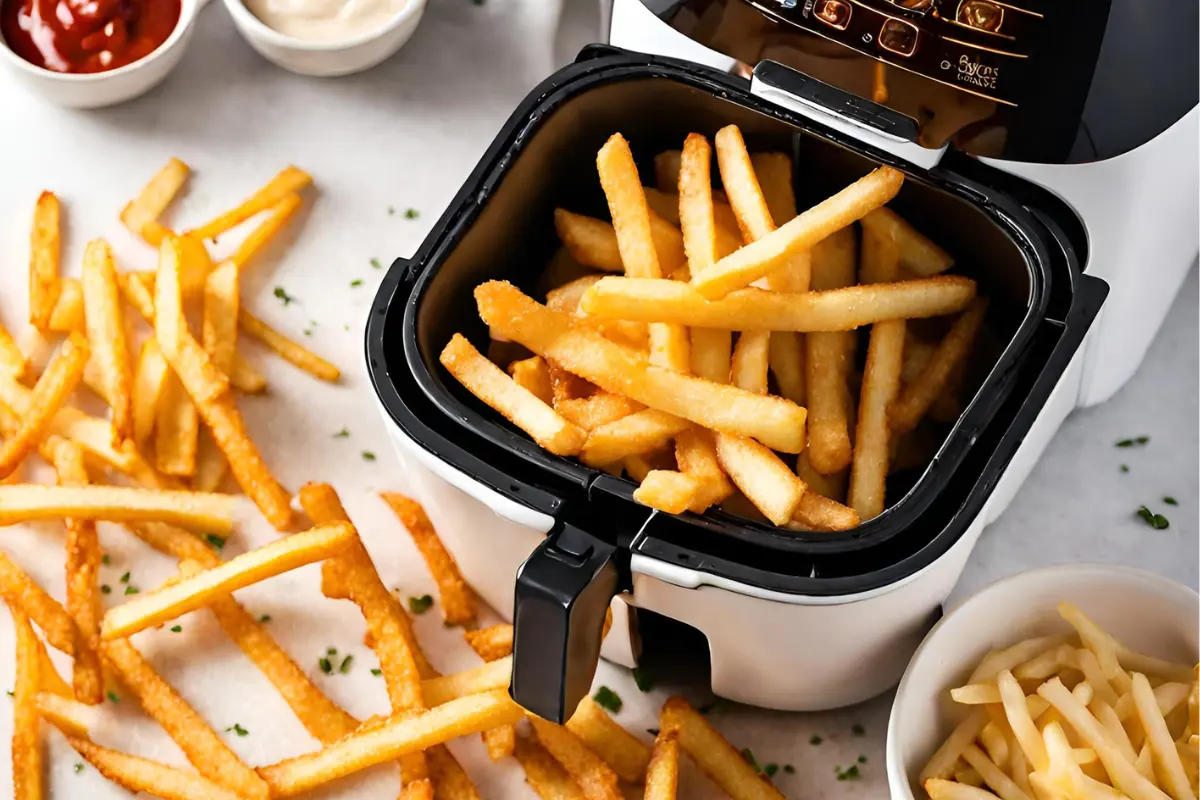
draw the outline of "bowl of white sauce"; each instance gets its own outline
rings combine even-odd
[[[394,54],[413,34],[424,11],[425,0],[223,0],[239,31],[253,49],[272,62],[294,73],[321,77],[347,75],[371,68]]]

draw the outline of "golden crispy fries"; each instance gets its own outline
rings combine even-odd
[[[24,379],[29,369],[28,361],[7,330],[0,324],[0,369],[6,372],[13,379],[19,381]]]
[[[231,259],[238,269],[244,268],[250,261],[272,241],[279,231],[295,213],[301,203],[300,195],[293,193],[287,195],[271,206],[269,216],[252,231],[240,244]]]
[[[601,391],[599,391],[589,397],[583,398],[567,398],[555,404],[555,410],[566,419],[586,431],[592,431],[642,410],[644,406],[627,398]]]
[[[147,322],[153,325],[155,319],[154,294],[154,272],[125,272],[119,273],[117,279],[120,290],[127,303],[134,307]]]
[[[11,608],[30,618],[36,623],[52,646],[69,655],[76,656],[87,646],[80,635],[74,621],[61,605],[50,596],[6,555],[0,552],[0,595]]]
[[[305,172],[293,166],[289,166],[282,170],[265,185],[240,205],[198,228],[189,231],[188,235],[199,241],[216,237],[261,212],[271,208],[291,194],[300,192],[311,183],[311,177]]]
[[[958,364],[963,363],[973,346],[983,322],[987,305],[985,300],[977,298],[960,318],[954,324],[935,350],[917,378],[904,388],[889,412],[890,424],[894,432],[903,433],[913,429],[938,397],[945,391],[952,372]]]
[[[965,748],[971,744],[988,723],[989,717],[985,710],[981,708],[975,710],[960,723],[936,751],[919,775],[919,781],[923,786],[929,779],[944,779],[952,776],[956,765]]]
[[[93,521],[67,518],[65,522],[66,532],[66,610],[74,620],[84,641],[93,641],[98,634],[101,609],[97,578],[101,567],[102,551]],[[82,702],[95,705],[103,700],[104,684],[99,659],[89,646],[78,650],[75,657],[73,677],[75,696]],[[59,439],[52,446],[53,463],[61,486],[86,486],[89,480],[84,466],[82,450],[75,442]]]
[[[650,470],[641,481],[641,485],[633,493],[634,500],[645,505],[673,514],[680,514],[694,507],[702,487],[701,482],[692,476],[679,472],[667,470]]]
[[[203,318],[203,346],[215,366],[227,374],[232,373],[236,354],[239,311],[239,267],[235,261],[225,261],[210,272],[205,284]]]
[[[540,744],[558,761],[577,783],[587,800],[619,800],[622,796],[618,787],[618,775],[584,744],[582,740],[568,729],[531,715],[529,719]]]
[[[692,327],[689,329],[690,341],[690,358],[691,372],[698,377],[718,383],[728,383],[730,378],[732,341],[731,331],[726,330]]]
[[[513,639],[513,627],[509,624],[497,624],[486,628],[464,631],[464,637],[473,650],[485,661],[492,661],[504,658],[512,654]]]
[[[419,751],[455,738],[519,720],[524,712],[503,691],[496,691],[458,699],[424,712],[403,712],[375,726],[366,726],[349,736],[316,752],[300,756],[259,769],[259,773],[270,787],[272,797],[289,797],[378,764],[394,760],[403,755]]]
[[[188,165],[175,158],[171,158],[166,165],[159,170],[142,189],[136,198],[128,203],[121,212],[120,219],[127,229],[145,240],[154,247],[161,243],[156,239],[156,226],[150,224],[157,222],[186,182],[190,171]]]
[[[985,790],[968,785],[940,779],[929,779],[922,784],[932,800],[995,800],[996,796]]]
[[[48,329],[52,332],[70,333],[76,331],[82,332],[86,330],[85,309],[82,285],[79,279],[73,278],[64,278],[59,281],[61,289],[48,323]]]
[[[555,209],[555,229],[567,252],[581,265],[608,272],[623,273],[625,269],[614,225],[598,219],[572,213],[563,209]],[[649,223],[654,252],[663,271],[673,271],[686,263],[681,233],[672,224],[653,213],[649,213]]]
[[[75,705],[80,705],[74,703],[74,691],[61,677],[54,666],[44,642],[39,637],[37,641],[39,664],[39,684],[43,693],[49,693],[65,700],[69,700]]]
[[[848,479],[848,471],[844,470],[828,475],[824,475],[813,468],[810,462],[811,442],[809,448],[798,456],[796,470],[798,477],[806,483],[810,492],[814,492],[826,498],[839,502],[844,501]]]
[[[786,223],[796,216],[795,194],[792,181],[793,173],[792,158],[785,153],[775,152],[754,153],[750,158],[754,173],[772,219],[776,226]]]
[[[542,800],[586,800],[586,796],[571,776],[545,749],[536,743],[519,737],[515,742],[514,755],[524,771],[527,783]]]
[[[1067,636],[1053,635],[1023,640],[1003,650],[993,652],[983,659],[969,677],[967,683],[974,684],[994,681],[1003,670],[1013,670],[1033,659],[1048,652],[1056,652],[1058,648],[1066,644]]]
[[[475,623],[477,613],[475,596],[463,578],[456,563],[437,534],[427,514],[419,503],[401,494],[385,492],[380,495],[401,521],[416,545],[437,585],[444,620],[447,625],[471,625]]]
[[[880,167],[840,192],[801,214],[769,234],[724,258],[703,274],[693,277],[693,286],[702,297],[715,300],[787,266],[793,253],[806,250],[835,231],[846,226],[891,200],[899,190],[904,175],[889,167]]]
[[[804,336],[809,443],[808,454],[812,467],[819,473],[829,475],[840,472],[850,465],[852,454],[849,419],[854,413],[854,401],[847,388],[849,373],[853,367],[856,338],[852,332],[817,332]],[[848,287],[854,285],[856,264],[854,232],[849,228],[842,228],[812,248],[812,289],[821,291]]]
[[[996,678],[1007,721],[1028,762],[1038,771],[1045,771],[1050,764],[1043,740],[1029,712],[1024,693],[1016,680],[1008,670],[1002,670]]]
[[[481,737],[489,757],[493,761],[499,761],[514,754],[518,737],[515,725],[510,724],[483,731]]]
[[[433,800],[481,800],[477,790],[464,770],[444,746],[439,745],[430,748],[425,752],[429,765],[430,776],[433,784]]]
[[[592,430],[578,456],[586,464],[598,467],[615,462],[627,456],[651,452],[664,446],[677,434],[691,427],[691,423],[679,417],[651,408],[627,416]]]
[[[111,406],[114,432],[114,445],[133,435],[132,400],[132,378],[129,352],[126,342],[125,324],[111,249],[104,240],[94,240],[87,245],[83,261],[82,284],[88,340],[96,359],[102,381],[103,395]]]
[[[39,197],[35,207],[30,244],[29,295],[30,323],[40,330],[46,330],[60,294],[59,266],[60,254],[60,206],[58,198],[51,192],[43,191]]]
[[[198,444],[199,424],[198,413],[182,383],[174,373],[168,372],[164,379],[155,416],[155,465],[162,474],[178,476],[191,476],[195,473]]]
[[[1132,692],[1138,716],[1146,734],[1146,740],[1150,747],[1156,764],[1163,777],[1162,784],[1174,800],[1195,800],[1195,795],[1152,689],[1145,675],[1135,672],[1132,676]]]
[[[720,466],[728,475],[732,481],[761,512],[776,525],[785,525],[790,521],[805,492],[805,485],[770,449],[751,439],[718,433],[716,437],[716,450]]]
[[[804,405],[806,401],[805,385],[804,343],[802,335],[791,332],[774,332],[770,334],[769,351],[769,365],[778,385],[780,395],[800,405]]]
[[[168,374],[168,368],[155,339],[151,337],[144,343],[139,356],[134,378],[133,395],[134,441],[139,448],[144,448],[154,430],[160,400]]]
[[[75,408],[63,407],[54,416],[47,433],[64,437],[77,442],[89,453],[109,465],[123,472],[132,471],[137,455],[126,448],[118,450],[112,447],[112,428],[108,422],[87,415]],[[17,430],[20,418],[30,413],[34,407],[31,401],[32,391],[0,372],[0,402],[12,412],[11,419],[12,424],[6,431],[6,435],[10,435]],[[3,414],[0,419],[6,426],[11,415]]]
[[[813,491],[805,491],[787,527],[797,529],[812,531],[845,531],[857,527],[861,521],[858,513],[853,509],[838,502],[820,495]]]
[[[889,449],[888,410],[898,393],[905,335],[905,320],[890,320],[877,323],[872,328],[863,382],[848,493],[848,504],[856,510],[862,519],[871,519],[884,511]]]
[[[886,231],[897,243],[899,250],[899,264],[907,271],[921,277],[928,277],[945,271],[955,264],[953,258],[899,216],[887,208],[879,208],[865,215],[861,221],[864,231]]]
[[[274,542],[196,574],[165,585],[110,610],[104,615],[100,634],[106,640],[124,637],[175,618],[189,611],[205,606],[214,597],[220,596],[310,563],[335,555],[347,546],[356,535],[352,526],[343,523],[317,527]]]
[[[616,318],[738,330],[801,331],[843,331],[882,321],[942,316],[963,311],[974,297],[976,289],[974,281],[959,276],[941,276],[898,283],[788,294],[751,288],[734,291],[719,300],[706,300],[689,285],[678,282],[608,276],[601,279],[586,292],[579,305],[587,314],[602,318]]]
[[[544,308],[505,282],[491,282],[476,288],[476,298],[484,321],[551,361],[600,385],[603,389],[718,430],[756,438],[769,446],[787,453],[803,450],[804,410],[781,398],[762,396],[650,366],[645,356],[610,342],[596,333],[571,327],[568,318]],[[674,281],[652,281],[656,283],[684,286]]]
[[[1084,676],[1084,682],[1090,686],[1096,698],[1111,706],[1116,705],[1119,699],[1112,687],[1105,676],[1094,653],[1086,649],[1080,649],[1077,654],[1077,661],[1080,669]],[[1091,701],[1081,699],[1085,706]]]
[[[106,778],[132,793],[144,792],[168,800],[239,800],[239,794],[203,777],[167,765],[97,746],[83,737],[69,736],[69,741],[74,749]]]
[[[102,652],[105,659],[119,674],[122,682],[138,699],[144,711],[162,726],[201,775],[245,798],[267,798],[269,794],[266,783],[239,759],[190,705],[162,678],[127,640],[119,639],[102,643]]]
[[[170,237],[164,241],[156,285],[156,307],[155,334],[164,356],[181,380],[230,465],[231,471],[241,487],[277,529],[285,529],[291,522],[290,496],[268,471],[257,448],[245,432],[244,424],[232,397],[224,390],[223,377],[183,325],[179,280],[180,256],[177,239]]]
[[[682,153],[678,150],[668,150],[660,153],[654,157],[654,170],[656,187],[662,192],[673,192],[678,185],[682,167]]]
[[[985,754],[977,746],[971,745],[964,749],[962,758],[978,772],[986,784],[997,793],[1002,800],[1033,800]]]
[[[510,656],[461,672],[422,680],[422,693],[427,706],[432,708],[462,697],[508,688],[511,678],[512,660]]]
[[[1059,603],[1060,614],[1077,630],[1083,643],[1096,654],[1110,681],[1115,679],[1104,662],[1114,656],[1120,667],[1173,682],[1190,683],[1195,680],[1193,668],[1187,665],[1174,663],[1132,651],[1100,628],[1081,611],[1070,603]],[[1117,686],[1118,690],[1124,692],[1129,687]]]
[[[970,684],[953,688],[950,692],[951,698],[958,703],[968,705],[979,705],[1000,703],[1001,699],[998,687],[994,684]]]
[[[1138,773],[1136,769],[1122,754],[1120,750],[1112,741],[1103,727],[1082,704],[1071,695],[1059,678],[1055,677],[1038,687],[1038,694],[1052,705],[1074,729],[1085,743],[1095,751],[1115,787],[1133,800],[1165,800],[1167,795],[1155,787],[1153,783]]]
[[[27,484],[0,486],[0,525],[9,525],[32,520],[71,517],[82,519],[117,521],[161,521],[224,536],[231,532],[236,498],[227,495],[180,491],[149,490],[137,488],[108,486],[68,487]]]
[[[584,446],[588,434],[569,422],[527,390],[517,384],[481,354],[460,334],[456,334],[441,352],[440,361],[452,375],[470,391],[532,437],[539,445],[557,455],[574,455]]]
[[[80,334],[73,333],[63,344],[49,364],[29,396],[28,410],[22,417],[19,427],[0,447],[0,478],[8,476],[38,444],[46,432],[51,429],[53,420],[80,381],[88,358],[89,349],[87,343]]]
[[[894,282],[900,279],[899,254],[899,246],[888,230],[867,229],[863,232],[859,281],[862,285]]]
[[[9,608],[16,632],[16,676],[12,692],[13,718],[12,753],[13,800],[43,800],[44,784],[41,747],[39,742],[37,700],[40,691],[37,640],[28,617],[10,603]]]
[[[644,778],[651,755],[650,749],[611,718],[608,713],[589,697],[585,697],[564,727],[574,734],[593,752],[597,755],[622,779],[631,783],[640,783]]]
[[[515,382],[531,393],[545,404],[550,405],[553,401],[553,389],[549,369],[544,359],[539,356],[534,356],[527,359],[512,362],[508,367],[508,372]]]
[[[702,483],[697,504],[705,507],[722,502],[734,493],[735,487],[721,468],[713,435],[710,431],[694,427],[675,435],[675,458],[680,471],[691,476]],[[700,513],[695,506],[691,509]]]
[[[674,733],[660,731],[655,740],[650,762],[646,771],[644,800],[675,800],[677,796],[679,769],[679,745],[677,737]]]
[[[319,379],[330,382],[337,382],[340,378],[340,371],[336,366],[314,354],[298,343],[288,338],[271,327],[242,307],[238,313],[238,320],[244,332],[249,336],[261,342],[278,355],[297,367]]]
[[[767,394],[768,390],[769,343],[771,334],[765,331],[746,331],[740,335],[734,348],[731,366],[731,383],[740,388],[759,394]]]
[[[64,696],[43,690],[36,698],[37,711],[40,717],[68,735],[87,736],[90,725],[93,723],[95,715],[93,710],[87,706],[70,699],[70,695]],[[44,675],[38,674],[44,690],[45,679]],[[39,665],[39,674],[46,664],[42,661]]]
[[[672,697],[666,701],[661,712],[661,732],[676,735],[681,746],[691,757],[693,761],[729,795],[736,800],[782,800],[783,796],[744,759],[738,751],[713,728],[706,718],[693,709],[686,701],[679,697]]]
[[[674,226],[680,226],[680,219],[679,196],[672,192],[662,191],[653,187],[643,186],[643,191],[649,210]]]

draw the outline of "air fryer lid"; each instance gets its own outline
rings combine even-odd
[[[889,157],[748,95],[742,82],[672,60],[635,57],[596,48],[537,88],[514,114],[412,261],[392,265],[367,328],[373,382],[386,409],[410,439],[469,477],[512,499],[554,516],[560,523],[525,566],[518,584],[515,695],[522,704],[547,718],[558,719],[586,692],[599,648],[598,624],[611,593],[628,587],[628,549],[761,588],[807,595],[844,595],[888,585],[922,568],[961,535],[1064,368],[1099,302],[1078,302],[1089,279],[1079,276],[1068,245],[1025,209],[1000,193],[947,170],[913,171],[894,207],[944,244],[993,300],[988,325],[998,345],[983,367],[982,386],[927,471],[893,509],[849,535],[794,534],[719,513],[672,518],[633,503],[633,484],[547,454],[439,373],[437,354],[453,332],[461,331],[482,347],[488,339],[470,294],[475,284],[500,277],[530,288],[556,245],[551,214],[556,205],[601,215],[604,201],[598,186],[579,178],[594,172],[594,153],[613,130],[625,133],[642,159],[679,143],[692,129],[709,133],[733,121],[742,127],[753,150],[789,148],[798,135],[800,203],[825,196]],[[539,643],[520,632],[540,630]]]

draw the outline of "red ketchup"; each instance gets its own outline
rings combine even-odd
[[[52,71],[68,73],[95,73],[117,69],[149,55],[167,39],[178,24],[181,13],[181,0],[0,0],[0,33],[8,47],[26,61]]]

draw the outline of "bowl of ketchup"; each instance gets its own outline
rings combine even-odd
[[[112,105],[139,96],[162,81],[181,58],[191,34],[192,23],[205,0],[0,0],[0,57],[27,87],[60,105],[85,108]]]

